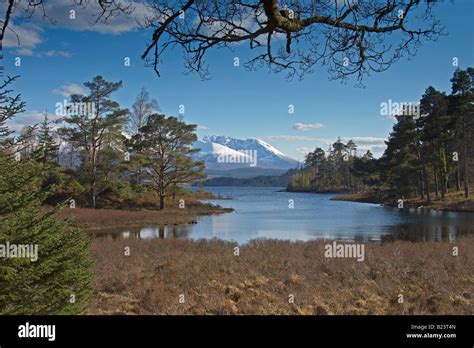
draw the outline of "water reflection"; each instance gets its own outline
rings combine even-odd
[[[401,224],[402,225],[391,226],[387,229],[391,232],[381,238],[383,242],[398,240],[406,240],[419,242],[428,241],[450,241],[463,234],[462,229],[458,227],[454,226],[440,225],[442,226],[432,225]]]
[[[291,240],[331,239],[349,241],[382,243],[397,240],[406,240],[419,242],[428,241],[446,241],[453,240],[463,235],[474,233],[474,213],[450,212],[425,209],[403,209],[384,207],[372,204],[337,201],[329,200],[333,195],[327,194],[293,193],[281,192],[274,188],[208,188],[215,193],[227,197],[235,197],[231,200],[217,201],[210,202],[234,208],[235,212],[221,215],[200,217],[197,224],[170,226],[149,226],[140,228],[109,231],[96,235],[103,238],[138,238],[142,239],[165,238],[176,238],[209,239],[216,238],[244,243],[257,238],[269,238]],[[294,200],[295,204],[294,210],[288,208],[288,199]]]
[[[188,238],[192,230],[192,225],[174,225],[170,226],[153,226],[134,228],[130,228],[125,230],[121,229],[114,229],[95,233],[94,236],[97,238],[102,238],[115,240],[119,238],[120,239],[136,238],[137,239],[153,239],[158,238],[162,239],[169,238],[185,239]]]

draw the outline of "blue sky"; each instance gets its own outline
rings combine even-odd
[[[244,46],[237,46],[234,52],[223,50],[211,51],[207,58],[212,80],[203,81],[196,75],[185,75],[181,50],[172,51],[163,57],[160,79],[139,59],[150,34],[123,20],[114,27],[99,26],[91,28],[84,17],[72,27],[60,22],[55,27],[38,18],[28,22],[14,20],[14,25],[20,36],[21,46],[11,37],[4,41],[4,64],[9,75],[18,74],[22,76],[14,86],[27,103],[27,112],[13,122],[15,127],[40,120],[40,113],[45,110],[54,112],[55,104],[62,101],[64,92],[76,89],[98,73],[111,81],[123,80],[123,87],[114,97],[124,107],[130,107],[141,87],[145,86],[158,101],[163,112],[168,115],[177,115],[180,103],[185,106],[184,120],[201,125],[198,133],[200,137],[210,134],[225,135],[241,138],[255,137],[263,139],[290,156],[301,160],[306,152],[318,146],[325,148],[338,137],[355,139],[361,150],[370,149],[379,156],[383,151],[383,141],[392,129],[393,121],[380,115],[380,103],[392,100],[417,102],[429,84],[445,91],[450,91],[450,78],[454,70],[452,63],[453,57],[457,57],[461,68],[473,65],[473,27],[474,1],[460,0],[453,3],[448,1],[439,6],[436,12],[448,35],[442,37],[436,42],[426,41],[412,60],[401,59],[387,71],[364,78],[365,89],[354,87],[356,81],[330,81],[324,66],[319,66],[302,80],[287,81],[284,74],[270,74],[266,68],[250,72],[241,67],[233,67],[233,57],[238,56],[243,62],[250,53]],[[306,130],[296,129],[298,124],[319,124],[325,127]],[[51,9],[53,15],[64,16],[64,8],[59,6]],[[14,67],[14,57],[22,57],[21,67]],[[132,66],[124,67],[124,57],[130,57]],[[294,105],[294,114],[287,113],[289,104]]]

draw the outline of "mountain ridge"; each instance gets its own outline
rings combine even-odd
[[[232,169],[253,167],[258,168],[286,170],[295,168],[299,166],[300,162],[288,156],[273,146],[258,138],[254,138],[242,139],[219,135],[209,135],[194,143],[194,147],[201,149],[193,157],[206,161],[206,168],[214,170],[232,170]]]

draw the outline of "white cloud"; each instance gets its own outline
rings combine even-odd
[[[58,95],[65,97],[68,97],[73,94],[78,94],[82,95],[85,94],[85,90],[80,85],[73,83],[69,84],[67,84],[54,89],[52,92],[53,94]]]
[[[385,150],[386,146],[384,145],[358,145],[357,148],[360,151],[365,151],[369,150],[372,152],[382,152]]]
[[[33,49],[35,48],[43,41],[41,37],[42,28],[35,24],[31,23],[27,23],[21,26],[11,23],[7,29],[4,40],[2,44],[4,48],[11,48],[16,49],[17,54],[26,55],[33,55]]]
[[[22,128],[26,126],[32,126],[36,124],[40,124],[44,119],[44,111],[39,111],[33,110],[35,111],[30,111],[22,113],[11,119],[6,123],[10,130],[17,132],[21,131]],[[48,119],[50,122],[55,120],[59,117],[54,114],[48,112]],[[55,128],[57,127],[52,127]]]
[[[383,154],[386,147],[385,142],[387,138],[375,137],[365,137],[356,136],[352,137],[341,137],[341,142],[347,143],[350,139],[356,144],[358,153],[360,154],[369,150],[377,157]],[[337,141],[337,137],[331,139],[307,136],[283,135],[273,135],[264,137],[267,139],[275,141],[302,142],[310,142],[314,144],[314,147],[322,147],[325,151],[328,145],[331,145]],[[295,150],[298,155],[306,155],[309,151],[313,151],[315,149],[304,146],[298,147]]]
[[[105,16],[96,23],[95,22],[101,10],[96,1],[89,1],[87,7],[81,6],[71,6],[72,1],[56,0],[49,0],[45,6],[45,11],[54,23],[50,27],[57,28],[65,28],[70,30],[99,32],[105,34],[117,34],[132,31],[138,29],[144,20],[150,13],[149,8],[141,2],[123,0],[119,2],[124,8],[128,5],[132,5],[134,9],[129,15],[117,12],[117,16],[113,16],[104,21]],[[38,10],[31,19],[36,22],[45,22],[42,17],[42,13]],[[71,10],[75,11],[74,16],[76,18],[71,18],[70,13]]]
[[[308,124],[300,123],[296,123],[293,125],[293,129],[303,131],[307,131],[313,129],[319,129],[324,127],[326,126],[320,123]]]
[[[16,50],[16,54],[23,56],[32,56],[34,55],[33,50],[32,48],[28,48],[24,47]]]
[[[39,25],[32,23],[27,23],[20,26],[21,25],[12,24],[8,27],[3,44],[3,47],[13,49],[16,54],[23,56],[50,57],[60,56],[62,57],[69,58],[73,55],[70,51],[62,50],[55,50],[53,49],[45,51],[34,51],[43,41],[41,34],[43,30]]]
[[[201,125],[197,125],[197,129],[200,130],[205,130],[205,131],[209,130],[209,127]]]
[[[327,139],[320,138],[308,136],[288,135],[270,135],[263,138],[274,141],[309,141],[316,142],[320,141],[325,142],[329,139]]]
[[[343,137],[340,139],[344,142],[346,142],[352,139],[356,144],[367,145],[374,144],[385,145],[386,138],[374,137]]]
[[[329,144],[336,142],[337,138],[332,139],[315,137],[310,136],[288,135],[272,135],[264,137],[270,140],[293,141],[308,141],[321,142]],[[357,144],[365,145],[370,144],[374,144],[385,145],[386,138],[376,137],[363,137],[355,136],[353,137],[341,137],[341,141],[346,142],[352,140]]]
[[[72,54],[70,51],[56,50],[49,50],[47,51],[38,53],[38,56],[43,56],[50,57],[59,56],[67,58],[69,58],[73,55]]]
[[[341,137],[341,141],[346,142],[352,140],[356,144],[357,148],[357,153],[362,154],[369,150],[373,153],[375,157],[381,156],[386,148],[386,143],[385,145],[386,138],[376,137],[360,137],[356,136],[354,137]]]
[[[297,155],[305,156],[310,152],[314,150],[313,148],[307,147],[298,147],[297,146],[296,151],[299,154]]]
[[[74,6],[74,1],[54,0],[48,0],[44,6],[44,12],[48,18],[44,18],[42,9],[37,8],[29,20],[25,23],[22,19],[30,15],[24,11],[28,6],[20,2],[16,8],[6,32],[3,42],[3,48],[12,48],[16,54],[27,56],[49,57],[58,56],[68,58],[73,54],[69,51],[51,50],[40,52],[35,52],[35,49],[46,40],[42,37],[43,27],[48,26],[51,28],[61,28],[78,31],[91,31],[106,34],[118,34],[136,30],[140,28],[140,23],[143,23],[150,13],[149,9],[144,3],[124,0],[119,2],[123,6],[132,5],[134,9],[130,15],[120,13],[116,16],[110,17],[105,23],[102,19],[96,22],[97,16],[100,12],[100,7],[96,2],[90,1],[86,7],[80,5]],[[0,12],[5,11],[5,1],[0,4]],[[75,18],[70,18],[70,11],[75,10]],[[18,19],[22,20],[22,25],[18,24]]]

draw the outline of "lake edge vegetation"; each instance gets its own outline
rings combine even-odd
[[[365,261],[359,262],[355,259],[325,257],[325,245],[331,242],[323,240],[291,242],[286,240],[258,239],[242,244],[216,239],[209,240],[161,239],[145,240],[141,239],[93,240],[92,247],[95,267],[92,300],[84,313],[98,315],[151,315],[155,314],[236,315],[397,315],[472,314],[474,294],[474,236],[462,236],[458,240],[442,243],[435,241],[416,243],[401,240],[382,244],[370,243],[365,245]],[[123,257],[123,249],[127,246],[133,251],[128,257]],[[453,255],[454,246],[458,248],[459,255]],[[239,255],[234,254],[238,245]]]
[[[360,157],[356,155],[357,145],[351,140],[344,144],[340,138],[325,151],[319,147],[307,154],[304,167],[291,177],[286,191],[352,193],[346,200],[387,204],[397,206],[401,200],[419,206],[457,210],[474,210],[470,193],[470,183],[473,179],[472,165],[474,157],[474,152],[471,143],[474,136],[473,104],[474,96],[474,68],[470,67],[465,70],[457,69],[451,79],[452,87],[451,94],[447,95],[431,86],[427,88],[419,103],[419,114],[401,112],[395,115],[396,122],[386,143],[387,147],[383,155],[377,159],[368,151]],[[336,198],[344,201],[344,195]]]
[[[0,262],[0,314],[79,314],[83,312],[91,295],[92,264],[90,248],[90,238],[81,227],[102,228],[107,215],[117,225],[124,225],[141,212],[150,221],[160,223],[194,223],[197,215],[228,212],[233,210],[201,202],[201,199],[219,198],[202,190],[191,191],[181,186],[203,176],[203,163],[192,159],[189,154],[196,150],[191,147],[196,138],[196,125],[187,125],[180,119],[159,114],[152,108],[157,105],[147,97],[146,91],[141,91],[130,114],[109,96],[121,87],[121,82],[108,82],[98,75],[84,84],[91,91],[88,96],[72,95],[68,103],[57,106],[56,115],[63,115],[54,123],[63,125],[55,127],[46,112],[42,124],[25,126],[18,135],[8,128],[8,122],[25,110],[26,103],[13,91],[12,86],[19,76],[7,76],[0,86],[0,248],[2,255]],[[131,116],[130,127],[137,129],[138,117],[143,124],[136,132],[133,139],[124,135],[125,118]],[[80,207],[90,208],[101,223],[94,226],[92,221],[85,223],[81,216],[87,210]],[[154,142],[158,149],[168,149],[153,157],[144,153],[147,145]],[[145,182],[148,168],[157,165],[166,169],[152,176],[151,184]],[[154,126],[153,130],[145,132],[150,124]],[[76,208],[80,219],[72,213]],[[165,210],[165,201],[170,205]],[[31,254],[25,258],[25,251]],[[0,73],[3,79],[3,66]]]

